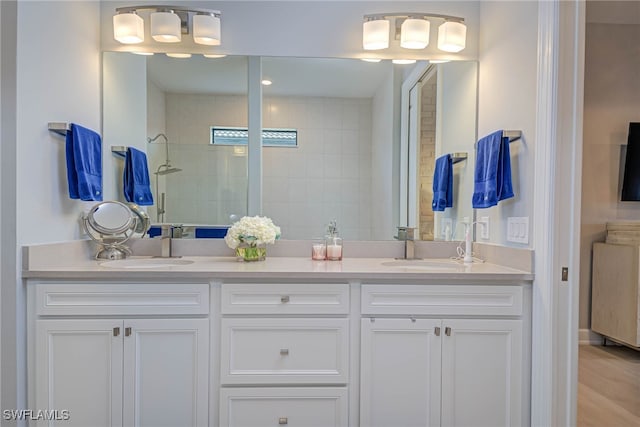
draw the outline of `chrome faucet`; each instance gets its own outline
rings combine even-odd
[[[182,225],[163,224],[161,227],[161,257],[167,258],[172,257],[172,238],[182,238]]]
[[[415,243],[414,245],[415,228],[411,227],[401,226],[397,226],[397,236],[394,236],[394,238],[400,241],[404,241],[404,255],[402,259],[415,259]]]

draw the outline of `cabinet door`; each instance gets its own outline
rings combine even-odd
[[[125,426],[173,427],[206,426],[208,422],[208,377],[209,319],[131,319],[124,322],[124,388],[123,413]]]
[[[69,411],[70,420],[64,421],[38,421],[38,426],[53,425],[93,427],[111,427],[122,426],[122,377],[123,369],[122,360],[123,348],[121,320],[84,320],[36,320],[35,367],[35,405],[33,409]]]
[[[373,321],[369,319],[361,319],[361,425],[386,427],[393,426],[411,427],[418,426],[438,426],[440,422],[440,390],[441,340],[437,333],[442,321],[430,319],[377,319]]]
[[[442,426],[457,426],[490,427],[522,425],[521,409],[522,383],[522,320],[495,320],[457,319],[455,320],[443,320],[442,348]]]

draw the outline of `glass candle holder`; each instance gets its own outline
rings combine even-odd
[[[312,260],[326,260],[326,241],[323,239],[317,238],[319,239],[313,239],[312,244]]]
[[[343,248],[343,244],[342,238],[330,236],[326,241],[326,260],[342,260]]]

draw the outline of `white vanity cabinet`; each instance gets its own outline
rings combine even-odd
[[[349,285],[345,283],[270,283],[224,283],[221,292],[220,421],[220,426],[236,427],[285,425],[306,427],[315,426],[321,427],[346,426],[348,422],[349,346]]]
[[[28,293],[30,317],[29,360],[30,408],[68,410],[70,419],[59,423],[81,426],[208,426],[209,348],[209,284],[72,283],[29,282]],[[43,420],[36,425],[56,425]]]
[[[522,286],[404,285],[366,285],[362,285],[361,355],[361,391],[360,414],[361,426],[515,426],[528,425],[528,412],[522,402],[528,399],[528,363],[524,356],[526,347],[524,334],[525,318]]]

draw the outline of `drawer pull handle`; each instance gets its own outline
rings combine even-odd
[[[125,330],[125,336],[127,337],[131,335],[132,333],[132,328],[130,327],[126,327]]]
[[[435,332],[435,336],[440,336],[441,332],[441,328],[439,327],[435,327],[434,334]]]
[[[447,336],[451,336],[451,329],[450,327],[446,327],[445,330],[445,335]]]
[[[289,349],[285,348],[281,349],[280,350],[280,355],[289,355]]]
[[[118,337],[120,333],[120,328],[118,327],[114,327],[113,330],[113,335],[114,337]]]
[[[281,296],[280,301],[281,299],[281,303],[286,303],[290,302],[290,298],[287,294],[287,296]]]
[[[280,417],[279,420],[279,425],[287,425],[288,423],[288,418],[286,417]]]

